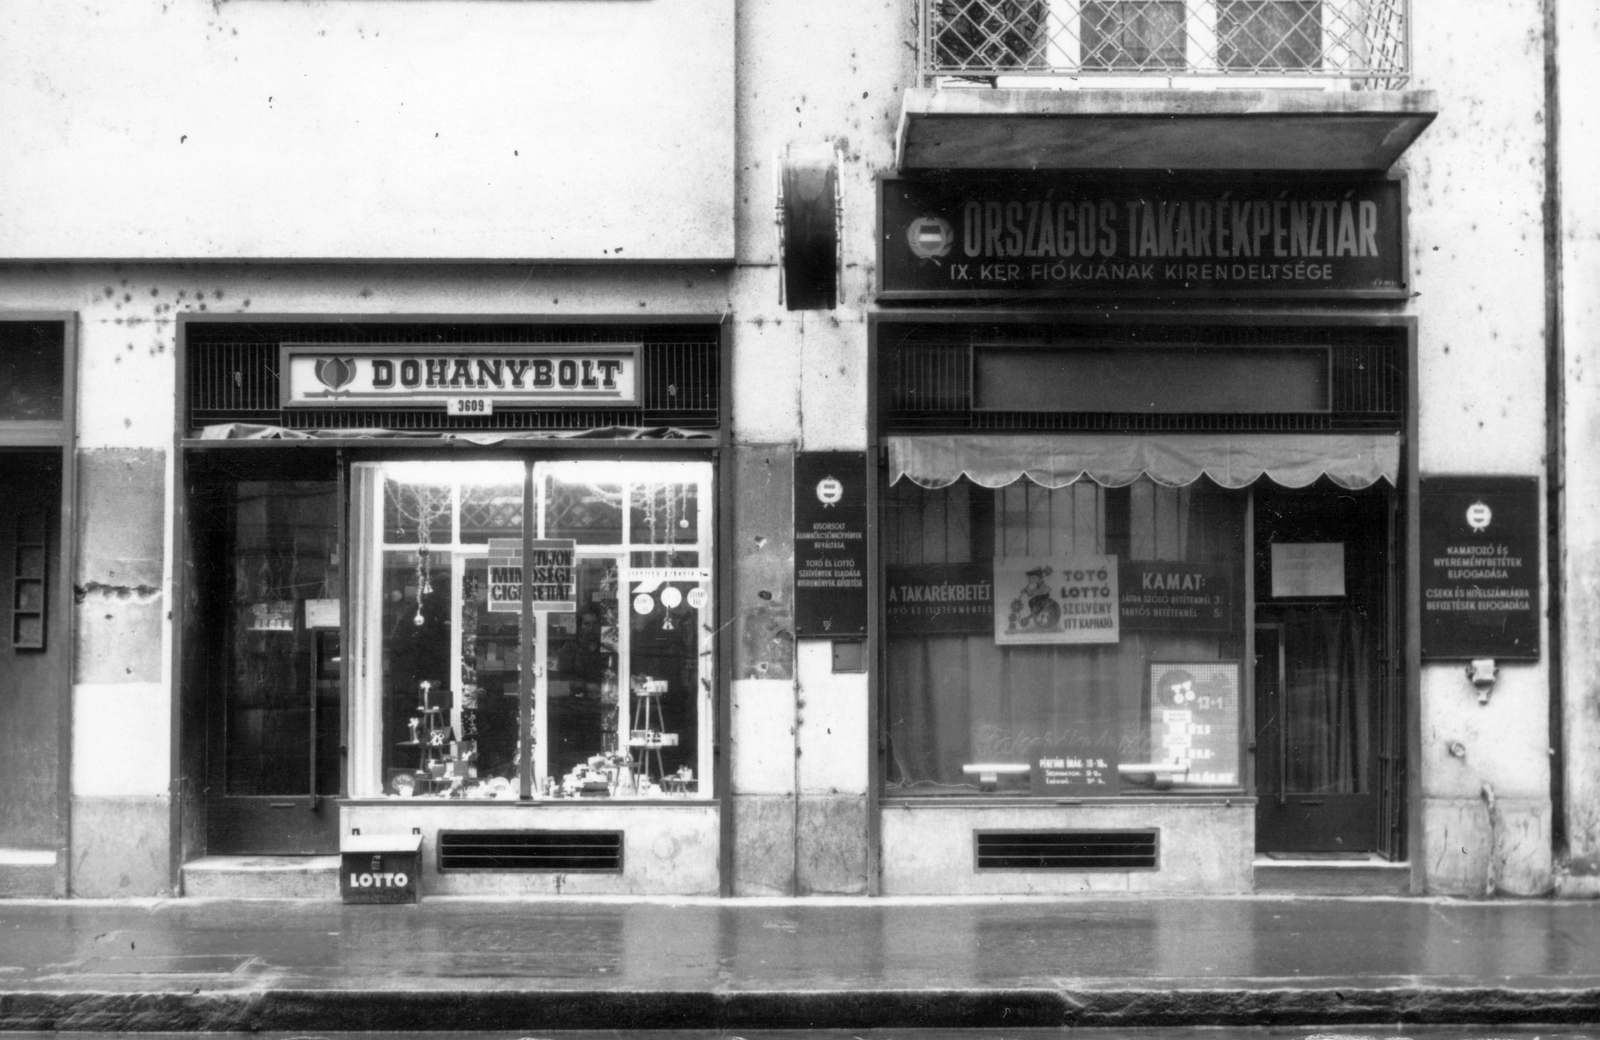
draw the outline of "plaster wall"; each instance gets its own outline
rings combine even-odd
[[[1600,167],[1600,117],[1592,100],[1600,95],[1600,10],[1583,0],[1558,0],[1558,46],[1560,221],[1564,415],[1563,516],[1564,658],[1562,732],[1563,798],[1567,858],[1556,880],[1562,894],[1600,895],[1600,638],[1600,467],[1594,462],[1600,441],[1600,274],[1600,195],[1593,190],[1594,170]]]
[[[1414,88],[1438,91],[1442,113],[1401,162],[1410,182],[1410,238],[1419,322],[1419,447],[1421,475],[1492,474],[1543,476],[1545,445],[1545,274],[1543,225],[1545,133],[1543,11],[1538,0],[1475,6],[1471,19],[1434,4],[1413,7]],[[1548,658],[1535,664],[1503,665],[1492,702],[1481,707],[1455,662],[1424,665],[1420,717],[1422,817],[1413,828],[1412,857],[1419,857],[1428,892],[1479,895],[1490,878],[1497,891],[1519,894],[1543,893],[1552,885],[1549,849]],[[1449,743],[1460,742],[1465,755],[1451,756]]]
[[[667,802],[570,806],[550,803],[474,805],[412,803],[393,805],[351,804],[340,808],[341,834],[359,828],[361,835],[410,834],[419,827],[422,837],[420,885],[423,895],[716,895],[718,890],[718,808],[713,805],[674,805]],[[503,872],[441,871],[438,866],[438,831],[443,830],[619,830],[624,834],[623,869],[620,873]]]
[[[885,802],[882,814],[882,889],[884,895],[1047,895],[1124,893],[1227,894],[1251,892],[1253,883],[1254,805],[1113,804],[1064,806],[996,804],[979,808],[900,804]],[[1138,871],[978,871],[975,867],[975,830],[1040,830],[1142,828],[1159,827],[1159,869]]]
[[[0,132],[9,146],[0,181],[0,256],[33,259],[356,259],[729,260],[733,254],[734,0],[660,0],[638,3],[426,4],[379,0],[354,5],[215,3],[204,0],[77,0],[68,4],[17,0],[0,17]]]

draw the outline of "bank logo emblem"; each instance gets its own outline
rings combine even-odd
[[[954,231],[952,225],[941,217],[934,215],[923,215],[911,221],[906,232],[908,244],[914,255],[921,259],[936,259],[949,255],[954,244]]]
[[[1466,521],[1474,532],[1481,532],[1488,528],[1492,520],[1492,512],[1489,506],[1480,500],[1470,505],[1466,512]]]
[[[348,385],[354,380],[356,373],[356,362],[354,357],[329,357],[316,360],[314,371],[318,380],[331,391],[337,391]]]
[[[826,507],[833,507],[842,499],[844,490],[842,482],[830,475],[818,483],[816,487],[816,497]]]

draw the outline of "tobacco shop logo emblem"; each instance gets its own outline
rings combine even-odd
[[[923,215],[911,221],[906,232],[908,244],[914,255],[921,259],[936,259],[949,255],[954,244],[954,231],[952,225],[945,219],[936,215]]]
[[[1492,511],[1488,505],[1480,500],[1473,503],[1467,510],[1465,516],[1467,522],[1474,532],[1481,532],[1488,528],[1492,520]]]
[[[314,369],[317,379],[331,391],[338,391],[352,382],[356,374],[356,360],[352,357],[318,358]]]

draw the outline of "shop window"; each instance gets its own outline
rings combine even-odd
[[[935,490],[902,479],[887,489],[883,550],[887,596],[886,691],[892,756],[887,775],[889,794],[1029,794],[1077,797],[1179,791],[1231,790],[1242,787],[1240,744],[1241,664],[1245,652],[1246,492],[1226,490],[1204,478],[1177,488],[1142,478],[1120,489],[1084,480],[1051,489],[1023,479],[993,490],[965,478]]]
[[[352,467],[352,553],[357,569],[353,658],[362,662],[353,690],[355,749],[351,789],[363,796],[489,799],[532,797],[698,797],[710,794],[711,713],[710,519],[700,507],[710,492],[710,464],[669,462],[449,462],[358,463]]]

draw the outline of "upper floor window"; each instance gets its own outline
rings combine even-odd
[[[924,0],[927,12],[923,70],[929,75],[963,77],[1125,75],[1197,76],[1324,77],[1367,88],[1393,88],[1404,84],[1407,64],[1406,25],[1404,5],[1358,0]]]

